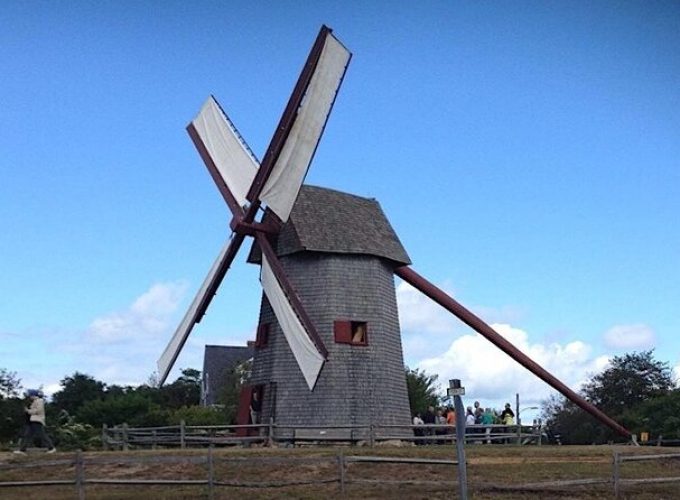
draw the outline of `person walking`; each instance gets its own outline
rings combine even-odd
[[[27,392],[30,402],[29,406],[24,409],[28,417],[28,428],[21,442],[20,449],[13,452],[19,454],[25,454],[28,444],[33,442],[37,436],[40,440],[40,444],[48,448],[47,453],[53,453],[57,451],[51,440],[47,435],[44,428],[45,424],[45,402],[41,391],[30,388]]]

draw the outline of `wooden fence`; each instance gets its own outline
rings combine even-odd
[[[196,447],[214,445],[238,445],[247,446],[253,443],[262,443],[294,446],[309,443],[335,443],[363,444],[371,447],[381,442],[396,440],[412,442],[416,444],[455,444],[455,427],[447,425],[377,425],[356,426],[348,425],[324,426],[285,426],[272,423],[252,425],[210,426],[188,426],[182,421],[179,425],[173,426],[133,428],[125,424],[113,427],[103,426],[101,439],[104,450],[113,449],[127,450],[131,448],[185,447]],[[479,425],[466,426],[465,442],[473,444],[511,443],[509,444],[541,444],[541,429],[533,426]]]
[[[278,488],[296,486],[329,484],[338,483],[340,494],[345,495],[348,485],[386,483],[381,481],[351,477],[349,465],[353,463],[404,463],[420,465],[445,465],[456,466],[458,462],[451,460],[393,457],[351,456],[340,453],[335,456],[306,458],[302,457],[227,457],[215,456],[211,445],[206,455],[188,456],[103,456],[89,457],[78,451],[72,459],[42,460],[35,462],[13,462],[0,465],[0,470],[34,468],[40,468],[43,472],[47,467],[64,466],[74,468],[74,477],[44,480],[0,481],[0,490],[7,488],[55,486],[74,486],[79,500],[84,500],[87,485],[158,486],[194,486],[206,488],[208,498],[213,499],[217,487],[246,488]],[[260,479],[252,481],[231,481],[220,479],[215,472],[216,464],[225,463],[268,465],[267,469],[276,464],[307,464],[318,466],[324,461],[338,472],[321,479],[305,479],[278,481],[264,481]],[[164,464],[181,463],[205,466],[205,477],[201,479],[130,478],[126,479],[93,477],[88,474],[87,467],[99,465],[130,465],[139,464],[160,463]],[[412,484],[424,484],[442,486],[456,485],[458,481],[444,481],[434,482],[429,478],[427,481],[391,480],[389,484],[397,485]]]
[[[661,460],[674,459],[680,458],[680,453],[644,455],[628,455],[615,452],[613,459],[613,476],[614,490],[616,498],[621,498],[621,486],[628,484],[646,484],[676,482],[680,482],[680,476],[666,477],[625,479],[621,478],[621,467],[624,462]]]
[[[77,451],[73,457],[65,459],[9,462],[0,464],[0,470],[38,468],[44,473],[50,467],[73,467],[73,473],[69,478],[59,477],[42,480],[0,481],[0,491],[5,488],[64,486],[73,486],[80,500],[85,499],[86,487],[94,485],[151,486],[192,486],[205,488],[208,498],[213,499],[217,487],[234,488],[277,488],[310,485],[337,484],[341,494],[346,493],[349,485],[357,484],[423,485],[454,488],[458,484],[456,469],[452,470],[450,481],[433,481],[431,476],[424,480],[384,479],[372,479],[353,475],[351,464],[383,464],[406,463],[416,465],[431,465],[456,466],[458,462],[451,460],[399,457],[363,456],[340,453],[323,457],[233,457],[215,456],[212,444],[205,455],[122,456],[87,456]],[[625,479],[620,477],[622,464],[626,462],[649,460],[667,460],[680,458],[680,453],[645,455],[614,452],[612,475],[607,477],[551,481],[523,484],[487,485],[480,488],[492,491],[505,491],[544,492],[569,490],[574,487],[600,484],[612,484],[616,498],[621,498],[623,485],[680,482],[680,476]],[[278,464],[313,465],[317,468],[325,464],[330,472],[320,479],[306,479],[267,481],[258,478],[251,481],[226,480],[216,473],[216,465],[237,464],[240,470],[245,464],[258,465],[261,470],[272,470]],[[202,479],[132,478],[111,478],[94,476],[97,472],[91,470],[94,466],[148,464],[190,464],[204,468]]]

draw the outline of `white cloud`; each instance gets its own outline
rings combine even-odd
[[[410,332],[435,333],[444,333],[452,331],[455,327],[457,321],[454,316],[406,282],[401,282],[397,287],[396,291],[399,308],[399,319],[402,330]]]
[[[153,284],[151,288],[135,300],[126,310],[115,312],[93,320],[86,332],[87,341],[92,341],[100,343],[118,343],[148,337],[156,337],[167,330],[170,321],[186,291],[187,285],[183,282]]]
[[[606,346],[613,349],[620,349],[624,350],[635,349],[645,349],[652,348],[655,344],[655,334],[651,327],[644,324],[632,324],[630,325],[616,325],[605,332],[604,339]]]
[[[495,405],[502,400],[513,401],[517,392],[525,404],[538,404],[554,390],[483,337],[475,333],[469,333],[461,336],[452,342],[447,350],[441,354],[422,360],[417,366],[429,373],[439,375],[440,381],[445,385],[450,378],[460,378],[471,398],[493,401]],[[607,362],[607,357],[593,357],[591,346],[581,341],[574,341],[564,345],[554,343],[547,345],[529,342],[529,337],[526,332],[506,324],[495,324],[491,327],[515,345],[520,350],[571,388],[578,389],[590,374],[600,371]]]

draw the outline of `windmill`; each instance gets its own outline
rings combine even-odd
[[[352,55],[324,25],[317,37],[261,163],[256,158],[214,97],[210,97],[186,129],[233,215],[230,225],[232,232],[157,364],[161,383],[165,381],[191,330],[201,319],[246,237],[255,238],[248,261],[260,264],[263,293],[253,361],[252,385],[243,393],[239,412],[245,417],[251,399],[260,402],[262,416],[283,425],[365,424],[380,423],[408,425],[409,415],[394,285],[394,274],[431,298],[559,392],[609,427],[628,438],[631,433],[580,396],[516,348],[483,321],[411,268],[410,260],[376,201],[322,188],[302,185]]]

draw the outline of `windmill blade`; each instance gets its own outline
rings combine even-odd
[[[200,322],[211,301],[244,240],[244,235],[234,234],[222,249],[186,313],[157,363],[160,385],[164,383],[166,379],[195,324]]]
[[[602,423],[624,436],[631,437],[631,432],[612,419],[594,405],[583,398],[550,373],[519,350],[510,342],[499,334],[481,319],[441,290],[407,266],[396,268],[395,274],[429,297],[456,316],[469,326],[482,335],[516,361],[566,397],[578,406],[590,414]]]
[[[243,211],[242,207],[247,204],[246,195],[257,173],[259,166],[258,161],[237,130],[219,105],[214,97],[210,96],[206,101],[195,119],[187,126],[187,130],[193,142],[234,216],[243,216]]]
[[[261,281],[263,289],[280,325],[285,337],[300,368],[310,391],[314,388],[319,374],[326,358],[319,351],[305,329],[277,278],[264,252],[262,256]]]
[[[262,200],[285,223],[289,215],[319,142],[352,54],[332,35],[331,29],[323,26],[312,49],[294,90],[285,109],[276,132],[265,155],[260,169],[247,196],[252,203],[246,219],[254,215],[255,208]]]

